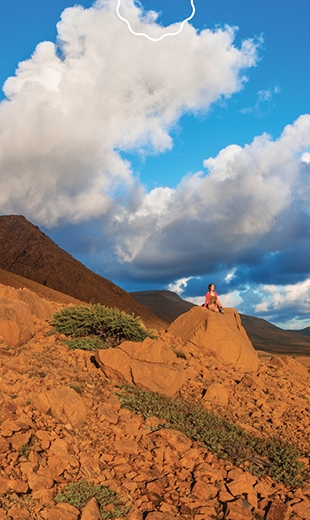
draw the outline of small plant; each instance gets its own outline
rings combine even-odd
[[[34,438],[35,437],[31,436],[27,444],[24,445],[19,448],[19,455],[28,459],[29,454],[31,450],[31,448],[34,442]]]
[[[151,416],[155,416],[168,422],[165,426],[179,430],[193,440],[203,442],[208,449],[219,458],[230,460],[234,465],[243,467],[247,470],[258,476],[268,475],[278,482],[294,486],[301,486],[305,479],[310,477],[303,470],[303,465],[298,459],[303,455],[296,446],[276,438],[263,439],[247,432],[235,424],[220,418],[211,412],[198,405],[179,399],[174,399],[157,393],[144,391],[135,387],[124,386],[118,396],[122,406],[133,412],[142,414],[144,419]]]
[[[84,390],[82,386],[71,384],[70,383],[70,388],[71,388],[78,393],[78,394],[83,395],[83,390]]]
[[[76,483],[69,484],[63,489],[61,493],[57,494],[54,499],[57,503],[64,502],[68,503],[80,510],[84,508],[93,497],[97,500],[102,518],[102,520],[108,520],[124,516],[129,510],[121,502],[116,493],[111,490],[107,487],[100,484],[95,485],[93,482],[88,482],[83,480]],[[111,511],[111,504],[113,507],[113,511]]]
[[[53,332],[58,332],[74,338],[90,337],[99,339],[108,342],[109,346],[116,346],[124,340],[130,340],[139,342],[148,337],[153,337],[150,331],[143,327],[140,318],[128,314],[115,308],[109,308],[98,304],[87,306],[74,306],[68,307],[55,314],[52,320]]]
[[[101,340],[97,338],[76,338],[78,339],[68,340],[64,343],[68,346],[70,350],[74,350],[79,349],[89,351],[94,351],[108,348],[108,345]]]
[[[31,450],[31,446],[30,448],[29,444],[25,444],[27,445],[24,445],[19,448],[19,452],[20,456],[25,457],[27,460],[29,455],[29,454]]]
[[[174,352],[177,357],[177,358],[186,359],[187,359],[185,353],[179,350],[172,347],[173,352]]]

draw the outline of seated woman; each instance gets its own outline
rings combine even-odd
[[[215,290],[215,286],[212,282],[208,287],[208,292],[206,293],[206,297],[205,302],[202,307],[205,307],[212,311],[217,312],[224,314],[224,309],[223,311],[222,305]]]

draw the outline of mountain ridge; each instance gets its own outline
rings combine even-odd
[[[137,302],[125,291],[109,280],[93,272],[58,246],[36,226],[31,223],[23,216],[10,215],[8,216],[0,216],[0,269],[10,272],[59,292],[66,294],[78,300],[88,303],[99,303],[106,306],[115,307],[126,312],[140,317],[147,327],[162,329],[167,327],[167,322]]]

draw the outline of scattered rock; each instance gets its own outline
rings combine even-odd
[[[8,298],[11,308],[24,309],[32,319],[34,329],[27,339],[15,347],[7,346],[0,350],[0,487],[1,501],[0,520],[102,520],[95,497],[81,510],[66,502],[56,504],[55,497],[68,485],[82,481],[104,486],[117,493],[128,510],[123,520],[211,520],[252,520],[257,517],[266,520],[310,520],[310,480],[302,489],[278,484],[268,477],[258,478],[242,468],[235,468],[231,462],[220,460],[206,449],[202,443],[190,439],[179,431],[167,427],[165,420],[153,416],[145,420],[140,416],[120,407],[115,383],[122,381],[182,398],[188,402],[201,405],[250,432],[266,438],[277,436],[297,443],[305,453],[309,453],[310,439],[309,415],[310,405],[310,374],[289,357],[263,358],[259,364],[238,327],[238,318],[230,308],[223,315],[214,315],[203,309],[185,314],[186,321],[179,323],[180,338],[170,332],[160,334],[157,340],[148,339],[141,343],[125,342],[117,348],[98,352],[94,364],[93,353],[69,350],[63,343],[62,335],[46,336],[50,329],[44,318],[34,316],[24,300]],[[238,336],[247,353],[229,357],[219,345]],[[214,329],[215,344],[210,349],[206,337]],[[304,466],[309,469],[309,458],[303,457]],[[199,337],[206,341],[201,348],[197,342]],[[186,354],[186,359],[177,355],[178,349]],[[206,335],[203,328],[208,315]],[[218,329],[220,323],[225,326],[221,333]],[[113,506],[106,506],[109,513]]]

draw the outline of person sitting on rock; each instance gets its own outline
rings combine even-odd
[[[208,286],[208,291],[206,294],[205,302],[203,305],[203,307],[207,308],[212,311],[215,312],[219,312],[223,314],[224,314],[224,311],[221,303],[215,290],[215,285],[211,282]]]

